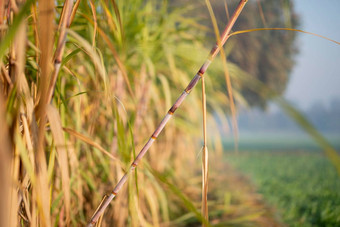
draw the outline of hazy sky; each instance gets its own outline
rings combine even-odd
[[[328,41],[314,36],[299,33],[298,38],[298,43],[300,52],[296,58],[296,64],[292,72],[290,81],[286,92],[285,97],[295,102],[304,108],[317,101],[328,103],[331,99],[336,97],[340,98],[340,45]],[[301,19],[300,29],[319,34],[340,42],[340,0],[295,0],[295,8]]]

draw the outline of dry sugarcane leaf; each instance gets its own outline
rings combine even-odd
[[[48,105],[47,110],[47,115],[50,123],[52,135],[55,142],[55,146],[58,154],[58,161],[61,173],[62,183],[62,189],[64,193],[64,203],[66,215],[66,224],[68,225],[70,221],[71,205],[70,182],[69,169],[69,165],[67,152],[66,143],[63,131],[59,114],[56,108],[51,105]]]
[[[91,138],[84,135],[72,129],[68,128],[63,128],[64,131],[76,137],[86,143],[96,148],[102,152],[113,160],[118,161],[118,159],[111,154],[99,144],[91,139]]]

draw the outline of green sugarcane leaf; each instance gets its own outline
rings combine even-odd
[[[81,51],[81,48],[77,48],[65,57],[63,58],[60,68],[61,68],[76,55]]]
[[[131,139],[131,143],[133,154],[133,159],[137,158],[136,157],[136,153],[135,149],[134,138],[132,128],[130,122],[128,121],[129,130]],[[135,170],[135,182],[137,194],[138,197],[139,194],[138,179],[138,175],[137,168]]]

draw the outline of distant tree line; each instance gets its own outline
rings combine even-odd
[[[293,120],[292,120],[281,111],[270,112],[268,113],[258,109],[256,109],[249,111],[241,111],[238,119],[238,123],[240,130],[249,131],[285,131],[283,132],[299,131],[299,128]],[[303,111],[304,116],[321,132],[336,133],[340,133],[340,99],[333,99],[328,106],[321,102],[317,102],[311,105],[310,107]]]
[[[282,95],[287,87],[290,73],[295,63],[294,58],[298,52],[298,48],[296,42],[297,33],[288,31],[259,31],[231,37],[226,45],[226,49],[228,61],[235,64],[246,73],[265,84],[269,88],[276,91],[277,95]],[[299,25],[299,17],[294,9],[294,5],[292,0],[281,1],[265,0],[249,1],[241,15],[235,24],[233,31],[237,31],[258,28],[297,28]],[[178,9],[180,5],[185,6],[193,4],[193,9],[188,16],[195,17],[199,16],[202,24],[208,28],[205,34],[204,39],[209,47],[216,39],[213,27],[206,4],[202,1],[186,0],[175,0],[170,2],[174,9]],[[262,94],[258,89],[254,90],[249,83],[245,83],[234,79],[233,83],[234,89],[237,87],[240,93],[250,106],[265,109],[267,106],[267,101],[272,98],[270,94]],[[228,20],[239,1],[231,0],[222,1],[220,0],[210,0],[218,25],[220,31],[222,32]]]

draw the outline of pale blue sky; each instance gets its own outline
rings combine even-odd
[[[300,52],[296,58],[296,64],[292,72],[290,81],[284,97],[292,100],[303,108],[307,107],[317,101],[328,103],[333,98],[338,97],[340,100],[340,45],[310,35],[298,33],[298,43]],[[300,15],[301,19],[300,29],[322,35],[340,42],[340,0],[295,0],[295,6],[296,12]]]

